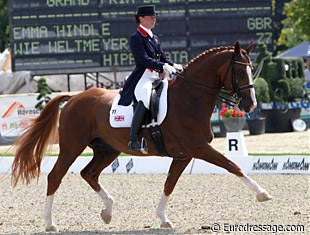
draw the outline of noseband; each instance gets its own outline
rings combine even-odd
[[[240,87],[238,86],[237,81],[236,75],[234,67],[234,64],[240,64],[246,66],[251,66],[251,63],[247,63],[235,60],[235,55],[233,54],[232,58],[228,67],[226,71],[224,79],[222,83],[222,85],[223,85],[227,77],[230,67],[232,67],[232,84],[233,90],[231,91],[226,90],[222,88],[219,95],[217,94],[220,92],[216,91],[215,92],[216,88],[212,88],[203,86],[197,83],[192,80],[186,78],[179,73],[176,73],[175,75],[196,87],[197,89],[206,94],[211,95],[218,95],[218,96],[218,100],[229,104],[233,106],[235,105],[239,105],[239,104],[242,99],[241,92],[252,88],[255,86],[252,84],[247,85]],[[229,96],[229,98],[226,97]]]

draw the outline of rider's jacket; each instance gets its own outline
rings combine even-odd
[[[142,76],[146,69],[147,69],[161,73],[163,72],[163,67],[164,63],[169,63],[172,67],[173,62],[167,59],[162,48],[161,47],[157,36],[155,34],[152,39],[147,32],[143,28],[139,26],[136,31],[136,32],[131,35],[129,44],[132,53],[136,64],[135,68],[131,74],[126,80],[123,88],[121,93],[121,97],[118,104],[128,106],[126,105],[130,105],[133,100],[134,96],[134,90],[139,80]]]

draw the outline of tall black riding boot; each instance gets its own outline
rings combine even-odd
[[[141,146],[138,135],[147,110],[144,105],[142,101],[139,101],[136,107],[131,125],[130,135],[129,150],[140,150]]]

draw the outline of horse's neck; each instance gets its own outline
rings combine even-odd
[[[173,106],[174,112],[178,113],[181,116],[186,120],[186,118],[192,118],[194,115],[198,117],[207,121],[210,120],[217,98],[216,90],[213,94],[209,94],[198,88],[198,86],[193,83],[190,83],[180,78],[176,78],[178,79],[173,86],[169,86],[170,107],[169,109]]]
[[[206,87],[211,87],[212,89],[216,89],[220,90],[221,83],[218,76],[219,75],[219,71],[225,60],[225,56],[224,53],[212,53],[211,55],[205,56],[204,57],[206,58],[201,58],[199,62],[195,63],[191,63],[188,67],[184,72],[184,76],[187,77],[195,82],[199,84],[201,84]]]
[[[182,116],[187,115],[192,117],[194,113],[200,116],[206,120],[210,120],[217,98],[221,88],[221,83],[218,77],[219,70],[225,60],[220,55],[217,59],[212,55],[206,58],[202,58],[198,62],[194,62],[182,73],[182,77],[176,78],[174,85],[169,88],[174,97],[174,102],[180,102],[184,104],[188,108],[189,112],[184,112],[184,109],[177,110]]]

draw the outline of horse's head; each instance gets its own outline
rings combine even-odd
[[[252,63],[250,59],[249,55],[253,48],[252,42],[250,43],[246,50],[241,49],[239,42],[237,42],[234,47],[233,55],[229,62],[225,64],[229,66],[224,66],[224,73],[222,73],[221,79],[224,89],[228,90],[231,94],[237,101],[239,108],[244,111],[249,112],[253,111],[257,105],[257,102],[255,97],[255,93],[253,85],[252,70]]]

